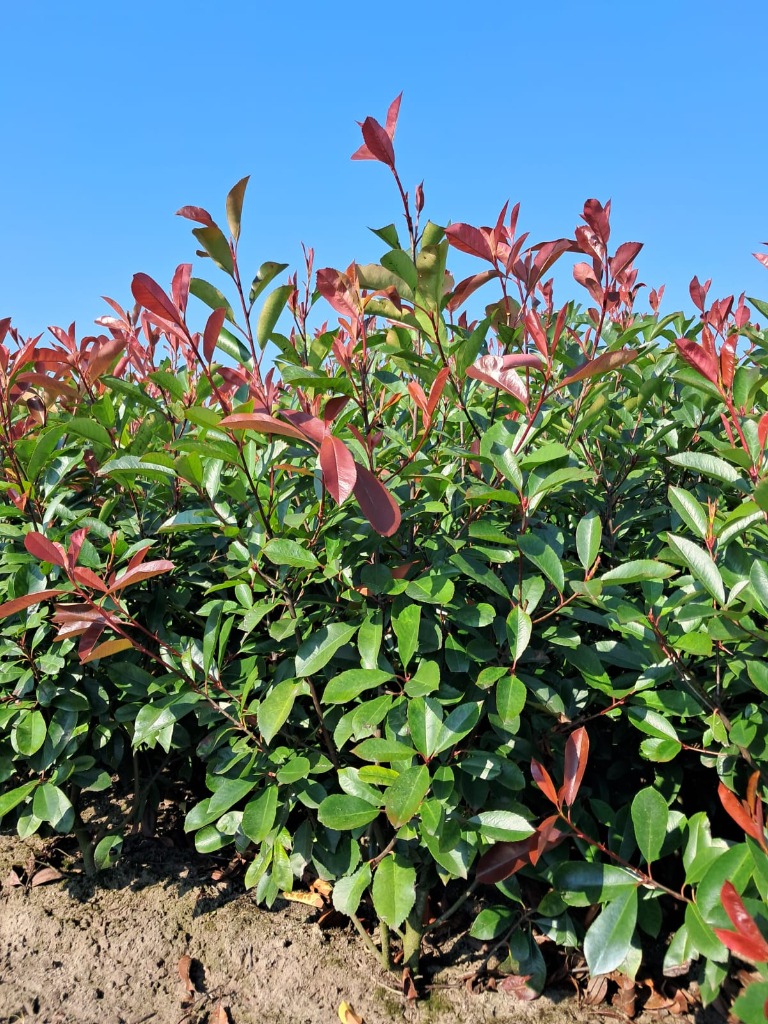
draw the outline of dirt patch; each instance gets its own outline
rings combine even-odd
[[[135,840],[117,868],[101,875],[96,883],[73,871],[57,882],[26,889],[4,885],[0,894],[0,1024],[224,1024],[338,1024],[339,1003],[346,1000],[367,1024],[455,1024],[460,1021],[526,1024],[577,1024],[606,1019],[604,1013],[580,1010],[574,999],[557,995],[524,1004],[503,993],[468,994],[459,982],[471,969],[472,950],[457,950],[453,965],[431,979],[436,986],[429,999],[410,1004],[397,992],[397,978],[379,969],[352,928],[319,929],[316,912],[293,903],[265,911],[235,883],[211,884],[209,862],[194,861],[156,840]],[[0,879],[5,879],[12,865],[23,863],[41,844],[0,835]],[[181,957],[190,957],[193,993],[184,1007],[185,987],[178,972]]]

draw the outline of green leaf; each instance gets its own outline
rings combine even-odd
[[[313,569],[319,565],[317,558],[308,550],[297,542],[289,539],[272,538],[264,546],[262,550],[267,559],[274,564],[280,566],[285,565],[298,568]]]
[[[252,283],[249,295],[249,302],[253,303],[255,300],[263,291],[280,273],[288,268],[288,264],[284,264],[271,261],[267,261],[261,265]]]
[[[232,188],[228,194],[226,200],[226,213],[229,229],[236,243],[240,235],[242,209],[245,192],[249,179],[248,175],[239,181]]]
[[[484,839],[489,840],[514,842],[527,838],[534,833],[535,829],[522,815],[515,812],[502,810],[483,811],[469,819],[469,823],[477,827]]]
[[[342,703],[352,700],[364,691],[380,686],[393,678],[393,673],[375,669],[352,669],[341,673],[328,682],[323,693],[322,702],[327,704]]]
[[[244,809],[241,826],[243,832],[252,842],[259,844],[267,837],[274,825],[278,799],[278,787],[270,784],[259,796],[249,802]]]
[[[424,765],[418,765],[407,769],[401,773],[388,789],[385,797],[384,808],[388,818],[393,827],[398,829],[407,823],[417,812],[430,786],[430,777],[428,768]]]
[[[666,460],[674,465],[699,472],[706,477],[730,483],[740,481],[740,475],[731,465],[718,457],[702,452],[684,452],[672,456],[668,456]]]
[[[520,714],[526,702],[527,692],[525,685],[518,677],[508,671],[498,682],[496,686],[496,707],[498,716],[505,724],[513,722]]]
[[[383,255],[381,259],[381,265],[395,274],[399,279],[405,283],[412,294],[416,292],[418,279],[416,266],[410,256],[404,251],[400,249],[393,249]],[[411,298],[407,294],[404,298]]]
[[[393,610],[392,619],[392,624],[398,643],[398,650],[403,668],[406,669],[413,656],[418,649],[419,629],[421,618],[421,607],[417,604],[400,604],[397,610]]]
[[[588,570],[593,566],[599,551],[602,534],[602,525],[600,515],[593,510],[580,519],[576,532],[576,543],[579,560],[584,569]]]
[[[285,284],[280,286],[271,292],[264,302],[257,321],[256,334],[259,345],[263,351],[268,342],[283,311],[287,301],[293,290],[292,284]]]
[[[319,821],[327,827],[339,831],[351,830],[365,826],[375,819],[380,813],[379,808],[362,798],[345,794],[335,794],[325,798],[320,805],[317,812]]]
[[[766,1016],[766,1005],[768,1005],[768,980],[753,981],[743,990],[731,1007],[731,1012],[738,1018],[746,1024],[765,1024]],[[754,304],[755,299],[748,300]]]
[[[50,783],[43,783],[36,789],[32,807],[33,813],[40,821],[47,822],[59,833],[67,833],[71,831],[74,824],[75,816],[74,808],[65,793],[58,787]]]
[[[198,278],[191,277],[189,287],[190,293],[199,299],[212,310],[223,308],[226,310],[226,319],[234,325],[236,322],[234,312],[229,302],[223,293],[217,288],[206,281]]]
[[[580,907],[611,901],[637,885],[637,877],[623,868],[614,865],[579,861],[561,863],[555,868],[553,884],[569,906]]]
[[[453,582],[448,578],[434,573],[409,582],[406,591],[406,595],[413,600],[418,602],[437,605],[448,605],[453,598],[455,588]]]
[[[717,566],[709,553],[687,538],[674,536],[671,532],[666,534],[668,542],[689,569],[692,574],[720,604],[725,604],[725,593],[723,581]]]
[[[768,566],[763,562],[758,560],[754,560],[751,566],[749,576],[751,584],[758,598],[765,609],[768,610]]]
[[[44,743],[47,731],[46,721],[41,712],[36,710],[23,711],[11,737],[14,748],[21,754],[28,756],[33,755]]]
[[[470,557],[455,553],[450,560],[461,572],[479,585],[505,599],[509,600],[509,592],[502,582],[488,566]]]
[[[0,820],[28,797],[39,784],[38,780],[33,780],[0,795]]]
[[[407,714],[411,738],[418,751],[426,758],[431,758],[435,753],[439,739],[442,726],[442,707],[436,699],[430,698],[416,697],[409,702]]]
[[[295,659],[296,669],[296,675],[304,677],[313,675],[322,669],[331,659],[337,651],[350,641],[357,631],[358,626],[341,623],[334,623],[321,628],[310,635],[300,646]]]
[[[666,836],[669,818],[669,809],[666,801],[659,791],[652,787],[646,787],[638,792],[632,800],[631,814],[636,840],[641,853],[649,865],[658,858]]]
[[[414,905],[416,896],[415,886],[416,880],[416,872],[414,867],[398,854],[389,854],[378,866],[374,875],[372,890],[374,907],[379,918],[391,928],[399,928],[405,920]]]
[[[668,578],[677,572],[676,568],[666,563],[655,560],[639,559],[641,560],[631,560],[608,571],[597,578],[602,584],[625,584],[642,581],[662,580]]]
[[[371,883],[372,875],[370,865],[366,862],[353,874],[337,880],[333,888],[333,904],[337,911],[348,916],[356,914],[363,895]]]
[[[500,937],[511,929],[519,912],[510,906],[494,906],[483,909],[476,917],[470,929],[470,937],[482,941],[491,941]]]
[[[276,685],[258,707],[257,714],[258,727],[266,744],[270,743],[289,716],[300,688],[300,684],[294,680],[284,680]]]
[[[473,730],[479,721],[482,707],[481,703],[469,702],[458,706],[446,717],[442,725],[436,741],[434,753],[439,753],[452,747]]]
[[[383,633],[382,615],[380,611],[367,613],[365,620],[361,624],[358,632],[357,643],[363,667],[368,670],[373,670],[377,668]]]
[[[509,614],[506,621],[507,634],[513,665],[518,661],[529,645],[532,632],[532,624],[531,617],[518,605]]]
[[[668,489],[668,496],[670,503],[686,525],[702,540],[706,539],[708,526],[707,514],[696,498],[686,490],[670,485]]]
[[[255,787],[256,783],[255,779],[242,778],[236,779],[225,778],[218,786],[208,802],[208,812],[212,818],[218,818],[251,792]]]
[[[540,569],[555,587],[559,593],[563,592],[565,585],[564,573],[560,558],[557,553],[547,541],[540,535],[532,531],[518,536],[518,547],[525,557]]]
[[[416,751],[405,744],[397,741],[383,738],[370,738],[364,740],[351,751],[362,760],[380,762],[391,762],[409,760],[416,755]]]
[[[632,888],[608,903],[599,916],[592,924],[585,935],[584,944],[584,954],[592,977],[607,974],[619,967],[629,953],[636,925],[638,908],[638,896],[636,888]]]
[[[96,846],[94,852],[94,865],[98,871],[106,870],[115,866],[119,859],[122,852],[123,842],[123,835],[113,835],[105,836]]]
[[[229,243],[220,228],[214,224],[193,228],[192,233],[197,239],[205,251],[221,269],[231,276],[233,275],[234,265]]]

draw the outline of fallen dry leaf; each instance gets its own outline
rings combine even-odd
[[[636,1014],[636,1001],[637,993],[635,984],[631,979],[624,975],[619,975],[614,979],[618,987],[611,1000],[611,1005],[629,1018],[633,1018]]]
[[[608,986],[608,980],[606,976],[599,975],[589,979],[584,993],[583,1000],[587,1005],[597,1005],[603,1002],[606,998]]]
[[[226,1008],[222,1004],[219,1000],[209,1019],[209,1024],[230,1024],[230,1017]]]
[[[282,897],[286,900],[296,902],[313,907],[317,909],[323,909],[325,904],[323,898],[319,893],[299,891],[281,892]]]
[[[179,976],[184,987],[184,993],[181,999],[181,1004],[182,1008],[188,1007],[193,1002],[196,990],[190,976],[190,972],[192,964],[192,960],[190,956],[185,954],[180,959],[178,965],[178,970]]]
[[[402,988],[405,998],[409,1001],[413,1001],[418,999],[418,992],[410,967],[403,968],[402,979]]]
[[[328,881],[321,879],[315,879],[309,886],[310,890],[319,893],[324,899],[329,900],[332,898],[333,886]]]
[[[499,990],[522,1001],[532,1001],[538,998],[540,994],[536,989],[529,985],[531,975],[508,975],[498,982],[497,986]]]
[[[358,1015],[350,1004],[343,1000],[338,1007],[338,1015],[342,1024],[364,1024],[363,1018]]]
[[[11,869],[3,883],[5,886],[12,887],[22,886],[23,883],[21,878],[15,869]]]
[[[59,880],[63,877],[59,871],[51,867],[44,867],[35,873],[32,877],[30,883],[32,887],[45,884]]]

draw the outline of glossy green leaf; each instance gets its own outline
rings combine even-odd
[[[609,902],[589,928],[584,939],[584,954],[592,977],[609,973],[619,967],[629,952],[635,931],[638,909],[638,895],[636,887],[621,894]]]
[[[98,871],[106,870],[116,865],[120,858],[123,847],[123,836],[114,834],[106,836],[98,842],[95,848],[93,857],[95,866]]]
[[[518,605],[509,614],[506,621],[507,636],[513,665],[518,661],[528,647],[532,633],[532,626],[531,617]]]
[[[398,610],[392,613],[392,626],[396,636],[398,645],[398,650],[403,668],[407,668],[418,648],[419,636],[419,628],[421,620],[421,607],[417,604],[401,604]]]
[[[379,918],[392,928],[397,928],[401,926],[410,912],[415,902],[416,894],[415,890],[416,874],[414,867],[398,854],[389,854],[378,866],[374,875],[372,890],[374,906]]]
[[[379,809],[361,798],[344,794],[335,794],[325,798],[318,809],[318,819],[323,825],[338,831],[352,830],[367,825],[379,815]]]
[[[393,678],[392,673],[376,669],[350,669],[336,676],[328,682],[322,696],[322,703],[327,704],[346,703],[366,691],[383,685]]]
[[[725,604],[725,593],[723,581],[719,571],[714,561],[708,552],[695,543],[684,537],[678,537],[668,532],[667,537],[669,545],[680,557],[696,580],[702,583],[711,595],[721,604]]]
[[[304,546],[293,540],[281,538],[273,538],[264,545],[263,553],[267,559],[275,565],[309,569],[315,569],[319,564],[317,558]]]
[[[579,560],[584,569],[588,570],[593,566],[600,548],[602,533],[602,525],[600,515],[594,509],[580,519],[576,529],[576,543]]]
[[[357,913],[360,902],[365,892],[371,883],[372,874],[369,864],[366,862],[353,874],[338,880],[333,887],[333,903],[336,910],[343,914],[350,916]]]
[[[287,284],[278,287],[271,292],[264,302],[257,321],[256,335],[259,346],[263,350],[270,339],[292,291],[292,285]]]
[[[532,532],[519,535],[517,542],[520,550],[527,559],[540,569],[561,594],[565,588],[565,582],[564,573],[560,558],[556,552],[542,535]]]
[[[257,713],[258,726],[264,740],[267,744],[271,743],[277,733],[286,721],[292,710],[299,691],[299,684],[294,680],[285,680],[276,685],[259,705]]]
[[[669,809],[666,801],[659,791],[650,786],[638,791],[631,802],[631,814],[636,841],[642,855],[649,864],[657,860],[666,837],[669,818]]]
[[[46,721],[41,712],[36,709],[22,712],[18,722],[12,734],[12,741],[15,748],[19,753],[30,756],[36,752],[44,743],[47,731]]]
[[[32,807],[34,815],[43,822],[50,823],[56,832],[65,834],[71,831],[75,820],[75,811],[71,802],[62,789],[50,783],[43,783],[35,790]]]
[[[681,488],[670,485],[668,489],[668,496],[670,503],[686,525],[702,540],[706,538],[708,525],[707,514],[696,498],[689,492]]]
[[[300,645],[296,658],[296,675],[305,677],[314,675],[327,665],[330,660],[345,644],[349,643],[357,631],[357,625],[336,622],[315,631]]]
[[[430,782],[430,776],[428,768],[424,765],[418,765],[404,770],[388,788],[384,803],[384,808],[388,818],[393,827],[397,829],[406,824],[417,812],[429,788]]]
[[[602,584],[627,584],[642,581],[664,580],[675,574],[678,570],[668,564],[656,560],[643,559],[639,560],[631,560],[608,571],[597,578]]]
[[[275,821],[278,799],[278,786],[270,785],[257,797],[251,800],[244,808],[242,820],[242,831],[252,842],[259,844],[266,838],[272,829]]]

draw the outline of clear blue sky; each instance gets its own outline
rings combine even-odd
[[[691,306],[686,287],[692,275],[714,278],[711,296],[737,292],[768,297],[768,273],[751,255],[768,237],[768,147],[765,64],[768,12],[767,0],[690,0],[505,2],[348,4],[254,2],[39,0],[33,4],[3,3],[0,9],[0,120],[3,149],[0,196],[0,317],[10,315],[26,335],[77,319],[79,335],[93,332],[92,320],[106,311],[102,293],[130,305],[130,279],[139,270],[168,286],[175,265],[193,259],[192,225],[173,215],[185,203],[206,207],[223,225],[225,192],[242,176],[250,174],[241,250],[248,275],[267,258],[299,266],[302,240],[316,248],[316,267],[376,260],[384,247],[366,230],[399,217],[398,198],[386,167],[348,159],[362,141],[356,123],[371,114],[382,121],[391,98],[404,91],[396,144],[398,167],[408,188],[425,179],[426,213],[436,222],[492,223],[506,198],[522,204],[520,226],[537,241],[573,232],[585,198],[614,199],[613,241],[644,241],[637,264],[648,285],[668,285],[662,311]],[[580,292],[575,283],[560,285],[554,298],[564,301]]]

